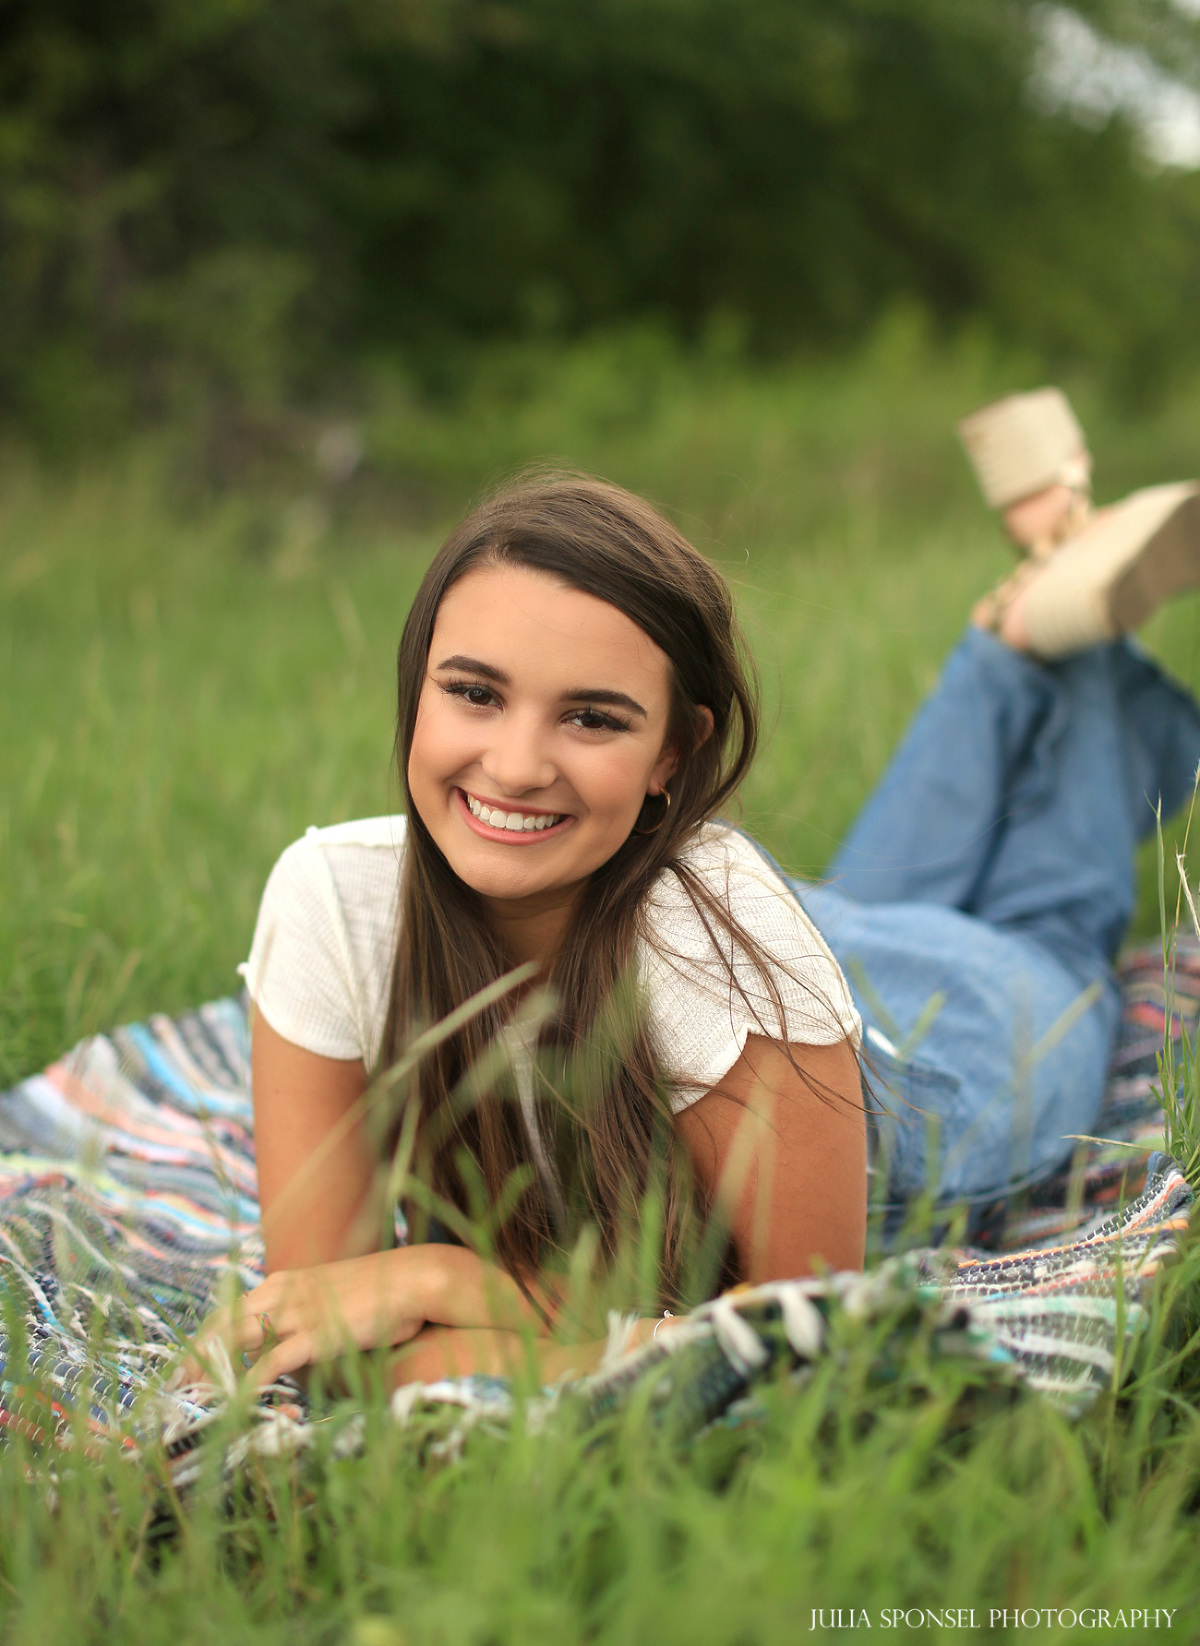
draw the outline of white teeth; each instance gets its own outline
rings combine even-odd
[[[466,794],[467,805],[473,815],[488,826],[510,832],[538,832],[562,822],[562,814],[533,814],[516,812],[507,813],[497,808],[492,808]]]

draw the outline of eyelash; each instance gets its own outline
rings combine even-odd
[[[571,720],[586,716],[592,717],[598,724],[578,727],[584,731],[602,731],[625,732],[630,731],[630,723],[604,711],[586,705],[572,712]],[[487,707],[488,703],[472,702],[468,694],[475,692],[482,693],[494,703],[495,695],[491,688],[476,681],[461,680],[440,682],[440,689],[449,696],[458,697],[475,709]]]

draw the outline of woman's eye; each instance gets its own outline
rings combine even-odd
[[[481,707],[490,706],[494,701],[494,695],[490,688],[477,683],[467,682],[450,682],[444,684],[442,688],[447,694],[461,699],[472,706]]]
[[[628,731],[628,723],[593,708],[587,707],[574,712],[570,718],[572,723],[586,730]]]

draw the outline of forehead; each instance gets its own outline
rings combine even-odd
[[[547,574],[521,566],[503,565],[477,568],[463,577],[443,597],[435,622],[429,661],[435,669],[444,657],[460,653],[500,668],[514,679],[556,684],[558,689],[612,687],[629,691],[634,680],[647,692],[669,695],[670,665],[666,654],[631,618],[610,603],[572,587]]]

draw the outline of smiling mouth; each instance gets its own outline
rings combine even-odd
[[[568,814],[507,810],[486,804],[465,791],[460,790],[466,805],[472,816],[487,827],[515,834],[527,834],[543,832],[565,821]]]

